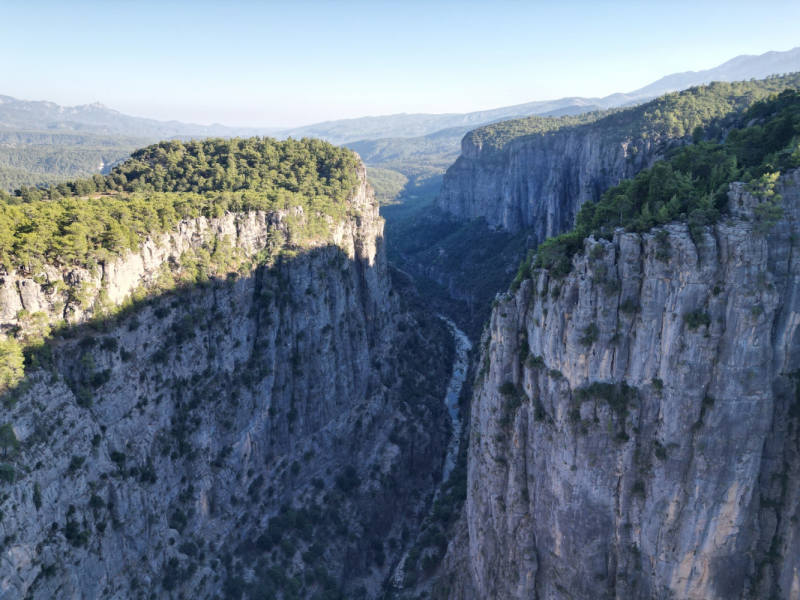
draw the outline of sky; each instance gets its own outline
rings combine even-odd
[[[4,43],[0,67],[0,94],[28,100],[49,100],[65,106],[99,102],[128,115],[206,124],[219,123],[231,126],[288,127],[335,119],[387,114],[465,112],[570,96],[597,97],[634,90],[673,72],[708,69],[739,55],[800,47],[800,31],[787,23],[800,23],[800,2],[779,0],[755,2],[680,0],[517,2],[347,0],[241,1],[80,1],[0,0],[0,29]]]

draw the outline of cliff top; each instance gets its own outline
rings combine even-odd
[[[796,89],[800,87],[800,72],[765,79],[736,82],[715,82],[676,93],[667,94],[649,102],[634,107],[597,111],[576,116],[554,117],[531,117],[500,122],[478,128],[468,133],[464,139],[464,144],[481,148],[482,156],[489,158],[501,151],[510,143],[568,128],[589,127],[621,137],[682,137],[692,134],[698,126],[707,128],[706,136],[721,136],[728,119],[742,112],[755,103],[787,88]]]
[[[360,160],[351,151],[317,140],[294,140],[278,141],[268,138],[214,139],[187,142],[173,141],[152,145],[138,151],[104,177],[100,175],[43,189],[23,188],[16,197],[0,193],[0,265],[7,270],[21,266],[32,272],[40,264],[88,267],[129,250],[134,250],[149,236],[171,230],[182,220],[200,216],[215,217],[227,212],[272,212],[292,210],[305,218],[305,236],[326,235],[331,218],[340,220],[348,211],[347,203],[354,195],[359,182]]]
[[[562,277],[571,271],[573,256],[583,248],[583,240],[589,236],[610,238],[618,227],[638,233],[676,220],[688,223],[693,238],[701,237],[704,226],[713,224],[728,211],[728,191],[732,182],[743,181],[751,191],[765,199],[757,213],[760,231],[767,232],[781,215],[780,196],[773,191],[781,171],[800,167],[800,93],[792,88],[750,105],[723,142],[699,142],[673,150],[665,159],[642,171],[633,180],[624,180],[606,192],[598,203],[585,201],[577,215],[573,231],[546,240],[521,266],[515,285],[527,277],[531,267],[550,269],[554,277]]]

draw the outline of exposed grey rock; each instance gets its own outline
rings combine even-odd
[[[800,488],[798,376],[800,365],[800,169],[781,177],[777,190],[783,195],[784,216],[766,237],[758,232],[753,207],[759,202],[739,183],[730,187],[731,218],[707,229],[700,244],[695,244],[684,224],[666,225],[666,242],[655,231],[642,235],[618,232],[612,241],[587,239],[585,253],[575,258],[573,272],[558,282],[542,270],[496,306],[484,342],[485,370],[478,379],[472,409],[468,497],[465,513],[469,531],[469,566],[478,598],[797,598],[800,592],[797,574],[800,543],[797,525]],[[592,382],[610,385],[583,392]]]
[[[685,141],[681,139],[629,138],[616,131],[591,125],[566,129],[549,134],[523,137],[510,142],[499,152],[474,145],[468,135],[462,142],[462,156],[447,170],[437,202],[439,207],[457,217],[469,220],[483,216],[491,227],[500,225],[513,232],[526,228],[532,228],[539,242],[569,229],[582,203],[588,200],[597,201],[608,188],[650,166],[669,148]]]
[[[282,507],[320,507],[321,515],[312,535],[293,540],[299,550],[279,565],[285,575],[302,577],[307,565],[300,555],[315,541],[325,541],[319,561],[348,596],[360,587],[373,598],[404,548],[401,543],[385,547],[385,560],[375,559],[374,540],[404,539],[404,529],[413,535],[433,493],[446,448],[447,416],[442,400],[448,376],[447,344],[431,340],[437,328],[428,324],[427,331],[402,309],[389,281],[382,238],[383,223],[361,170],[362,187],[350,204],[350,216],[333,225],[332,241],[281,253],[269,263],[240,276],[157,298],[105,330],[74,326],[54,342],[53,371],[35,370],[15,403],[3,407],[0,422],[12,423],[22,446],[6,460],[17,468],[14,484],[0,484],[1,598],[129,598],[185,594],[201,597],[218,595],[227,577],[251,581],[263,575],[269,560],[257,540]],[[280,214],[226,215],[218,219],[185,221],[171,234],[145,242],[141,251],[95,270],[47,271],[47,281],[62,279],[75,289],[88,282],[95,286],[83,304],[15,272],[4,277],[1,324],[15,326],[19,309],[44,313],[55,322],[64,310],[73,324],[98,315],[104,289],[109,303],[119,303],[138,286],[153,287],[163,266],[209,236],[227,236],[248,256],[283,238]],[[356,466],[354,489],[336,480],[348,466]],[[267,563],[235,565],[255,551]],[[319,592],[322,582],[305,584],[305,596]],[[333,534],[337,517],[345,525],[345,534]]]

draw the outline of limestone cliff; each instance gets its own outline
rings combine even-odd
[[[511,231],[532,228],[539,242],[565,231],[570,227],[581,204],[588,200],[597,201],[603,192],[623,179],[630,178],[662,156],[667,149],[681,143],[681,139],[632,137],[613,129],[594,124],[560,130],[552,133],[524,137],[510,142],[500,151],[476,144],[468,134],[462,141],[462,154],[445,175],[437,203],[440,208],[460,218],[469,220],[484,217],[489,225],[502,226]]]
[[[622,179],[629,179],[661,158],[672,149],[690,142],[695,135],[709,139],[723,139],[732,128],[746,126],[738,122],[744,110],[758,100],[798,84],[796,74],[758,81],[727,83],[719,82],[664,96],[645,104],[606,112],[590,113],[581,117],[549,120],[534,117],[484,126],[468,133],[463,139],[461,156],[445,175],[436,205],[458,218],[469,220],[484,217],[490,226],[502,226],[511,232],[531,228],[539,242],[570,229],[580,206],[588,200],[598,201],[603,193]]]
[[[444,325],[404,309],[391,286],[382,239],[383,223],[361,168],[360,185],[342,222],[331,223],[331,238],[294,248],[281,213],[227,214],[219,218],[184,221],[175,232],[145,242],[140,251],[90,271],[47,271],[45,275],[4,274],[0,326],[30,328],[33,314],[54,325],[63,314],[72,326],[58,329],[20,387],[7,396],[0,422],[12,424],[20,445],[2,458],[0,492],[0,598],[68,598],[243,597],[312,597],[375,597],[415,531],[433,492],[446,448],[447,417],[443,402],[453,344]],[[180,275],[186,250],[218,246],[225,238],[241,269],[195,286],[162,290],[164,277]],[[139,299],[119,315],[110,310],[134,293]]]
[[[800,324],[800,169],[780,177],[784,215],[766,236],[760,229],[753,209],[760,201],[739,184],[730,186],[730,218],[706,229],[701,240],[693,241],[685,224],[675,223],[642,235],[618,231],[611,241],[588,239],[570,274],[560,281],[541,270],[496,305],[484,343],[484,366],[473,399],[466,519],[469,531],[468,565],[475,594],[482,598],[800,598],[798,517],[800,518],[799,410]],[[535,157],[532,146],[519,149],[520,156]]]

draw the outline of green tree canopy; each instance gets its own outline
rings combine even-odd
[[[9,449],[14,450],[17,448],[19,443],[17,437],[11,424],[7,423],[0,426],[0,447],[2,447],[4,452],[4,456],[6,456]]]

